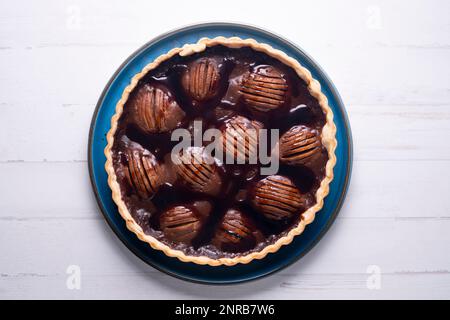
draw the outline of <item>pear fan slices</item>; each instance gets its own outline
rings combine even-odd
[[[322,147],[320,135],[317,130],[313,130],[305,126],[294,126],[284,134],[282,136],[280,140],[280,160],[290,164],[297,165],[304,164],[316,155],[321,152]]]
[[[155,133],[167,132],[177,127],[182,121],[185,116],[185,112],[180,107],[176,101],[171,97],[167,89],[160,87],[156,87],[149,85],[144,85],[135,95],[131,102],[131,111],[138,126],[143,131],[150,134]]]
[[[241,92],[247,105],[253,110],[261,112],[268,112],[279,108],[285,104],[288,87],[287,83],[282,75],[276,68],[269,66],[263,66],[250,73],[243,81],[241,89]]]
[[[255,188],[255,194],[252,200],[253,206],[267,218],[271,220],[282,220],[290,218],[294,215],[300,213],[305,205],[305,199],[298,189],[290,179],[286,177],[278,175],[272,175],[258,182]]]
[[[160,219],[160,225],[162,230],[167,237],[171,240],[177,242],[189,243],[197,236],[202,224],[201,220],[197,214],[191,209],[184,206],[176,206],[161,214]]]
[[[203,148],[199,147],[189,147],[184,153],[179,155],[175,167],[177,173],[187,187],[194,191],[211,195],[217,195],[221,188],[222,182],[217,164],[215,162],[214,158],[206,155]]]
[[[162,169],[152,154],[145,154],[138,150],[129,150],[126,154],[127,164],[124,170],[127,180],[130,186],[135,189],[139,196],[143,198],[150,198],[156,193],[163,182]]]
[[[213,98],[217,94],[220,78],[219,68],[213,59],[204,58],[196,61],[189,65],[182,77],[182,84],[184,89],[191,98],[196,101],[204,101]]]

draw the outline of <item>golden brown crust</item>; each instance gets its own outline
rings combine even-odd
[[[324,199],[329,194],[329,185],[333,178],[333,171],[336,161],[335,151],[337,144],[336,135],[336,127],[333,121],[333,114],[326,97],[321,91],[320,83],[311,77],[311,73],[296,60],[283,52],[263,43],[259,43],[253,39],[243,39],[236,37],[227,38],[223,37],[218,37],[213,39],[201,38],[197,44],[187,44],[180,48],[174,48],[166,54],[160,56],[132,78],[131,82],[125,89],[116,106],[116,111],[111,120],[111,128],[107,135],[108,144],[105,149],[106,161],[105,168],[108,174],[108,183],[112,191],[112,198],[117,205],[119,212],[125,221],[128,229],[137,235],[139,239],[148,243],[152,248],[163,251],[168,256],[175,257],[184,262],[192,262],[197,264],[215,266],[224,265],[231,266],[240,263],[246,264],[255,259],[263,259],[267,254],[276,252],[282,246],[291,243],[294,237],[302,233],[306,225],[313,221],[316,213],[323,207]],[[114,135],[117,129],[118,120],[122,114],[124,105],[132,91],[136,86],[141,78],[151,70],[155,69],[158,65],[176,55],[187,56],[204,51],[207,47],[222,45],[233,48],[249,47],[256,51],[262,52],[277,59],[295,70],[301,79],[305,81],[312,96],[317,99],[326,116],[326,123],[322,129],[321,140],[328,153],[328,159],[325,169],[325,176],[316,192],[316,204],[301,214],[302,218],[297,226],[290,230],[287,235],[281,238],[274,243],[265,247],[260,251],[233,258],[224,258],[214,259],[204,256],[190,256],[179,250],[175,250],[157,240],[153,237],[144,233],[142,229],[133,219],[122,198],[120,189],[113,166],[111,150],[114,142]]]

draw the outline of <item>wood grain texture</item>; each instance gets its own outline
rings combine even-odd
[[[147,18],[154,4],[142,0],[126,6],[120,1],[41,1],[37,3],[21,0],[0,3],[0,173],[0,298],[248,298],[286,299],[333,298],[450,298],[450,258],[447,247],[450,240],[450,131],[450,26],[448,22],[449,2],[445,0],[384,1],[380,0],[364,0],[295,2],[295,10],[285,10],[282,5],[268,8],[269,0],[262,0],[257,7],[253,3],[233,0],[219,10],[212,10],[220,3],[203,0],[195,7],[184,1],[168,5],[173,19]],[[345,102],[353,130],[355,159],[352,182],[345,204],[335,224],[317,247],[296,264],[268,278],[251,283],[220,288],[188,283],[170,277],[147,266],[124,247],[101,218],[88,180],[86,146],[90,121],[97,99],[110,76],[128,55],[151,38],[181,25],[202,21],[225,20],[230,18],[264,27],[286,37],[301,46],[318,61],[335,83]],[[81,266],[82,290],[68,290],[66,268],[72,264]],[[369,265],[378,265],[381,271],[381,290],[369,290],[366,284]],[[327,23],[316,23],[324,18]]]
[[[2,248],[3,260],[0,281],[0,288],[11,288],[11,292],[1,292],[6,296],[12,297],[25,293],[37,297],[53,297],[59,294],[67,297],[74,293],[65,288],[66,267],[73,264],[81,266],[82,276],[82,289],[76,295],[90,297],[97,295],[103,297],[119,297],[124,288],[133,288],[121,297],[128,298],[169,298],[179,286],[179,296],[197,298],[227,297],[260,298],[273,298],[274,293],[279,298],[305,298],[308,291],[332,295],[348,290],[354,290],[353,295],[369,296],[374,293],[365,286],[368,276],[366,272],[368,265],[378,265],[381,269],[381,288],[377,296],[383,297],[383,291],[392,297],[401,297],[402,292],[409,291],[409,297],[437,296],[433,286],[420,288],[421,281],[441,281],[442,290],[448,289],[449,271],[445,267],[450,263],[448,255],[442,255],[449,240],[448,232],[450,220],[440,221],[438,226],[432,221],[384,219],[339,219],[319,246],[298,263],[279,274],[253,284],[228,287],[215,291],[208,287],[189,284],[171,278],[147,267],[121,245],[104,221],[76,220],[16,221],[0,221],[0,225],[4,237],[15,239],[15,246]],[[13,287],[18,284],[30,287],[28,292],[21,292]],[[433,233],[421,232],[424,228],[433,228]],[[398,284],[403,285],[404,289],[390,290]],[[266,289],[249,291],[254,286]],[[41,286],[47,286],[49,290],[38,290]],[[17,246],[22,249],[18,253]],[[428,259],[418,259],[424,256]]]
[[[365,219],[365,218],[424,219],[438,220],[450,218],[450,199],[444,196],[450,192],[450,187],[445,180],[433,180],[433,188],[426,187],[431,183],[429,179],[434,179],[438,176],[450,176],[450,167],[447,161],[413,161],[406,163],[402,161],[355,161],[353,171],[352,181],[345,205],[347,209],[341,212],[340,218]],[[0,220],[85,219],[101,219],[91,189],[86,162],[12,162],[8,163],[0,163],[0,190],[2,197],[0,204]],[[434,203],[434,209],[430,210],[430,202]],[[28,201],[22,201],[25,194]]]
[[[450,160],[450,142],[447,138],[450,134],[450,104],[441,106],[403,105],[347,105],[347,109],[351,123],[354,138],[355,154],[355,159],[367,161],[384,160],[403,160],[407,161],[428,160]],[[10,104],[0,105],[0,139],[1,143],[0,162],[15,161],[85,161],[87,157],[86,146],[90,123],[95,104],[62,104],[49,103],[41,105],[23,104]],[[64,132],[64,140],[55,136],[55,132]],[[42,110],[46,110],[52,116],[42,116]]]

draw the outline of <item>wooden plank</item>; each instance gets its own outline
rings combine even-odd
[[[445,254],[450,235],[446,231],[450,226],[450,220],[437,221],[431,220],[426,221],[385,219],[341,219],[315,249],[300,261],[277,275],[251,284],[229,287],[223,290],[187,283],[174,279],[148,267],[120,244],[104,222],[84,220],[69,221],[0,221],[3,238],[16,240],[14,246],[1,242],[3,263],[0,267],[0,294],[1,298],[24,297],[54,297],[69,298],[80,297],[167,298],[173,297],[173,290],[177,287],[177,298],[229,298],[233,297],[252,298],[268,298],[276,294],[277,298],[336,297],[350,298],[401,297],[417,298],[422,297],[442,297],[448,295],[450,286],[450,258]],[[71,291],[66,288],[66,270],[69,265],[80,265],[82,276],[82,291]],[[381,290],[369,290],[365,284],[370,275],[367,268],[375,264],[381,269]]]
[[[149,39],[174,28],[200,21],[214,21],[229,20],[229,16],[235,20],[258,25],[281,34],[306,47],[314,46],[318,44],[332,48],[338,47],[379,46],[449,47],[447,16],[450,8],[447,0],[433,1],[414,0],[407,3],[377,0],[350,0],[338,2],[321,0],[308,3],[302,3],[297,10],[287,10],[282,6],[272,6],[267,10],[271,3],[267,0],[261,1],[259,6],[237,0],[232,0],[211,15],[211,3],[206,0],[199,0],[194,9],[190,3],[180,1],[170,7],[171,20],[156,16],[148,18],[149,12],[155,11],[153,4],[144,0],[134,2],[129,6],[123,6],[120,2],[103,0],[93,3],[87,0],[53,2],[49,0],[42,1],[38,4],[23,0],[12,3],[0,3],[0,43],[5,47],[46,46],[77,45],[102,46],[114,44],[125,45],[140,45]],[[295,20],[295,28],[291,27]]]
[[[385,218],[343,218],[338,220],[321,242],[306,258],[291,268],[286,270],[285,274],[294,274],[301,272],[310,274],[347,273],[364,273],[369,265],[377,265],[386,273],[402,272],[448,272],[450,268],[450,257],[445,254],[450,236],[447,231],[450,226],[450,219],[407,219]],[[85,266],[86,271],[95,273],[112,272],[135,272],[133,254],[124,248],[105,222],[101,220],[77,219],[46,219],[44,220],[0,220],[0,227],[3,239],[14,239],[14,246],[2,241],[1,246],[3,258],[1,273],[8,274],[56,274],[71,264]]]
[[[332,50],[326,47],[310,52],[335,83],[346,104],[357,105],[421,105],[425,106],[450,104],[450,94],[447,88],[450,78],[450,62],[448,58],[450,49],[390,48],[345,48]],[[109,47],[63,47],[46,47],[38,49],[22,49],[0,50],[0,81],[2,81],[3,89],[0,95],[0,103],[5,104],[33,106],[38,105],[41,109],[48,104],[95,104],[103,88],[113,73],[127,57],[135,50],[138,46],[124,47],[117,46]]]
[[[14,163],[0,163],[0,191],[3,195],[0,204],[0,219],[9,221],[32,220],[56,220],[67,219],[67,224],[73,219],[101,219],[90,184],[87,163],[83,162],[53,163],[44,162],[32,163],[18,162]]]
[[[158,272],[159,273],[134,273],[106,275],[102,274],[82,274],[81,290],[70,290],[66,288],[67,274],[49,275],[10,275],[0,277],[0,296],[4,299],[175,299],[289,299],[415,299],[441,299],[448,296],[450,279],[449,274],[388,274],[382,275],[381,289],[377,290],[371,290],[366,288],[367,274],[345,274],[341,275],[329,274],[310,275],[297,273],[296,277],[276,274],[264,279],[241,285],[219,287],[194,284],[177,280]]]
[[[355,156],[356,160],[403,160],[407,161],[424,160],[450,160],[450,144],[448,140],[450,133],[450,106],[372,106],[349,106],[348,110],[353,136]]]
[[[347,198],[340,216],[342,218],[360,218],[431,219],[448,219],[450,215],[450,199],[446,196],[450,191],[450,187],[446,179],[436,179],[436,177],[450,177],[450,167],[447,161],[412,161],[407,163],[400,161],[355,161],[352,180]],[[0,202],[0,219],[9,220],[98,219],[100,217],[90,184],[86,162],[62,162],[58,163],[44,162],[14,162],[12,163],[0,163],[0,192],[3,196]]]
[[[356,160],[370,161],[377,160],[450,160],[450,144],[447,138],[450,134],[450,106],[383,106],[349,105],[347,108],[353,133]],[[50,103],[43,105],[36,104],[4,105],[0,107],[3,117],[0,118],[0,161],[82,161],[86,160],[87,144],[90,122],[94,106],[89,104],[63,105]],[[59,138],[60,132],[64,132],[63,138]]]

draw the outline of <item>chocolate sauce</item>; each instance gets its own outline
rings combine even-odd
[[[232,49],[221,46],[215,46],[200,53],[185,57],[176,56],[164,62],[140,80],[124,107],[124,112],[119,120],[112,151],[114,168],[122,191],[123,199],[133,217],[146,233],[176,249],[184,251],[187,255],[205,255],[211,258],[232,257],[258,251],[287,234],[301,219],[300,215],[281,221],[270,221],[251,205],[249,198],[256,183],[263,178],[260,172],[260,165],[242,164],[220,164],[220,175],[222,179],[221,192],[215,196],[193,191],[188,188],[175,177],[168,179],[150,200],[140,198],[126,180],[124,168],[127,164],[124,155],[128,149],[142,149],[154,154],[158,162],[170,172],[173,165],[168,160],[171,150],[179,141],[171,141],[171,131],[163,133],[148,133],[139,128],[130,112],[130,104],[139,89],[146,85],[165,88],[186,115],[177,128],[191,128],[194,120],[202,120],[204,128],[220,128],[232,117],[238,115],[260,122],[265,129],[279,129],[280,136],[295,125],[305,125],[320,132],[325,123],[325,116],[316,99],[310,94],[304,81],[298,77],[294,70],[268,55],[248,48]],[[286,101],[283,106],[269,112],[260,112],[247,106],[240,92],[240,80],[244,75],[262,66],[271,66],[280,71],[287,83]],[[159,217],[163,211],[176,205],[193,206],[196,202],[210,202],[211,208],[203,219],[201,233],[189,244],[172,242],[166,238],[160,228]],[[245,246],[236,246],[223,251],[211,244],[225,214],[229,209],[237,209],[252,221],[252,228],[261,234],[249,250],[247,241]],[[315,204],[315,194],[323,178],[328,155],[324,147],[312,161],[306,165],[288,165],[281,162],[277,175],[287,176],[307,199],[307,209]],[[215,94],[211,94],[208,99],[201,101],[194,100],[183,87],[181,79],[191,64],[205,57],[216,63],[220,77]]]

